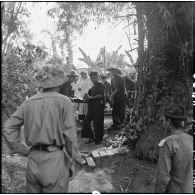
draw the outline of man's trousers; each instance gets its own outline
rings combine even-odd
[[[116,125],[120,125],[124,123],[125,119],[125,114],[126,102],[124,98],[123,99],[116,101],[113,102],[113,106],[112,113],[113,123]]]
[[[88,108],[88,112],[84,120],[83,125],[81,136],[81,137],[94,139],[97,142],[102,141],[104,133],[104,104],[99,103],[90,103]],[[93,120],[94,130],[94,134],[91,128],[91,123]]]
[[[68,191],[69,175],[69,167],[68,169],[69,162],[63,151],[64,150],[59,150],[52,152],[42,151],[36,150],[32,150],[28,156],[28,160],[26,172],[26,193],[67,193]]]

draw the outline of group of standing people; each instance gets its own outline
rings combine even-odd
[[[72,98],[76,97],[80,99],[83,99],[84,96],[89,90],[92,86],[92,83],[87,73],[87,71],[83,70],[82,69],[79,76],[74,70],[72,70],[67,74],[68,80],[68,81],[63,84],[60,89],[60,91],[59,93],[68,97]],[[76,112],[78,109],[78,119],[84,119],[84,117],[87,113],[88,109],[88,107],[87,103],[79,103],[77,107],[77,104],[74,105],[74,111]]]
[[[81,153],[78,151],[76,127],[74,116],[73,105],[69,97],[74,97],[74,88],[76,92],[76,88],[77,84],[75,80],[76,73],[70,72],[67,79],[63,72],[55,68],[48,67],[44,67],[36,76],[38,87],[42,89],[40,92],[24,101],[6,123],[2,133],[13,152],[28,156],[26,172],[26,193],[63,193],[68,192],[68,187],[69,181],[75,176],[75,166],[79,164],[82,165],[85,163]],[[183,124],[186,119],[185,109],[177,105],[171,105],[164,110],[163,115],[164,115],[163,124],[166,129],[170,131],[171,135],[163,140],[159,143],[160,151],[159,160],[157,168],[157,178],[155,188],[155,192],[160,193],[193,193],[193,182],[192,178],[193,166],[193,138],[189,135],[183,132]],[[88,110],[83,125],[81,137],[89,138],[88,143],[93,143],[98,144],[102,142],[104,131],[104,123],[105,85],[99,79],[97,72],[91,71],[89,75],[93,85],[89,90],[82,93],[83,98],[88,104]],[[124,78],[119,74],[113,72],[111,83],[113,90],[111,97],[113,109],[113,121],[115,125],[123,124],[125,117],[125,86]],[[21,147],[19,139],[19,132],[24,124],[24,134],[26,142],[31,150],[25,150]],[[92,130],[90,125],[93,120],[94,132]],[[81,82],[77,92],[81,91]],[[82,79],[86,80],[86,75]],[[59,94],[64,92],[65,95]]]
[[[99,77],[97,72],[91,71],[89,75],[90,77],[90,83],[86,72],[81,72],[80,82],[76,82],[77,75],[75,71],[70,71],[67,78],[64,74],[64,72],[48,66],[42,68],[40,72],[35,76],[38,84],[38,93],[27,99],[21,104],[13,115],[8,120],[3,130],[3,136],[11,149],[13,153],[18,153],[28,157],[26,172],[26,193],[53,193],[68,192],[68,184],[75,174],[75,168],[77,164],[81,165],[85,162],[81,154],[78,150],[77,143],[77,135],[76,128],[73,105],[69,97],[74,97],[76,94],[81,97],[87,102],[88,110],[85,117],[81,136],[88,138],[90,143],[92,141],[98,144],[102,142],[104,131],[104,117],[105,95],[105,87],[103,83],[99,81]],[[20,145],[20,131],[22,126],[24,126],[24,135],[26,143],[30,148],[30,151]],[[92,120],[94,125],[94,132],[91,130],[91,125]]]
[[[104,133],[104,113],[105,103],[107,102],[111,105],[112,109],[113,126],[123,125],[125,120],[125,110],[127,99],[125,87],[125,81],[120,72],[112,71],[111,78],[111,83],[108,82],[106,78],[107,78],[105,74],[100,75],[96,72],[92,71],[90,72],[89,77],[85,70],[80,72],[80,78],[75,71],[71,70],[68,75],[68,81],[63,84],[60,90],[60,93],[67,96],[71,98],[75,97],[83,99],[87,102],[85,103],[78,103],[78,119],[81,119],[81,116],[84,120],[81,136],[90,139],[86,143],[94,143],[98,144],[102,141]],[[91,126],[92,120],[94,127],[94,131],[92,131]],[[77,110],[77,105],[75,110]]]

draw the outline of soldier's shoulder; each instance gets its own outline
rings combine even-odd
[[[163,147],[165,142],[166,142],[166,138],[164,139],[162,139],[159,143],[158,145],[159,147]]]
[[[169,136],[161,140],[158,145],[159,147],[163,147],[165,144],[166,143],[169,145],[172,141],[173,143],[174,138],[174,135],[170,135],[172,136]]]
[[[176,136],[175,135],[171,135],[167,137],[166,138],[161,140],[158,145],[159,147],[163,147],[165,144],[166,142],[167,145],[171,145],[174,141],[176,138]]]
[[[24,104],[28,103],[30,100],[35,99],[39,97],[39,94],[36,94],[30,97],[24,101]]]

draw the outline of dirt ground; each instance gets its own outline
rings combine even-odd
[[[70,182],[69,187],[69,193],[90,193],[93,191],[98,191],[102,193],[152,193],[154,188],[155,178],[155,170],[156,166],[147,162],[138,160],[135,157],[135,151],[131,150],[128,154],[124,154],[119,156],[115,156],[111,158],[106,158],[96,161],[96,167],[94,170],[86,165],[79,170],[75,178]],[[27,160],[27,158],[19,156],[15,156],[11,157],[3,154],[2,159],[2,183],[5,187],[7,193],[25,193],[25,171]],[[100,145],[87,145],[83,143],[87,140],[80,138],[80,133],[78,133],[78,138],[79,148],[81,152],[85,153],[104,147],[104,142]],[[108,116],[105,119],[105,129],[111,124],[111,120]],[[77,126],[79,131],[81,130],[82,124],[78,122]],[[4,145],[3,153],[6,149]],[[112,136],[110,132],[108,137]]]
[[[70,182],[69,187],[69,193],[90,193],[93,191],[98,191],[102,193],[152,193],[154,188],[155,176],[155,165],[142,161],[140,161],[132,157],[132,155],[124,155],[115,158],[111,160],[107,158],[100,161],[101,162],[96,163],[97,167],[93,169],[86,166],[79,171],[74,179]],[[11,159],[3,157],[2,160],[2,183],[6,188],[6,193],[25,193],[25,170],[27,159],[23,157],[16,156],[11,158]]]
[[[155,177],[154,179],[155,170],[155,166],[142,161],[139,161],[135,159],[130,155],[126,156],[121,156],[117,158],[111,160],[105,159],[97,164],[97,168],[93,170],[85,169],[78,173],[77,177],[70,183],[69,192],[77,192],[90,193],[93,191],[98,191],[102,193],[152,193],[154,189]],[[80,182],[80,181],[82,181],[82,186]]]

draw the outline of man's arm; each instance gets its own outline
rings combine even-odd
[[[154,193],[165,193],[167,189],[170,180],[171,162],[171,153],[170,151],[167,143],[163,143],[165,144],[161,147],[160,148],[159,154],[159,158],[157,167],[156,180]]]
[[[103,98],[103,95],[102,94],[98,94],[98,95],[91,97],[93,96],[89,96],[88,100],[89,99],[98,99]]]
[[[25,155],[29,152],[27,150],[26,152],[22,146],[21,148],[20,141],[20,135],[19,131],[21,130],[21,126],[23,125],[24,121],[24,104],[22,104],[17,110],[8,120],[4,127],[2,134],[8,144],[8,145],[12,150],[14,152],[19,153]]]
[[[65,112],[64,119],[64,129],[63,131],[64,137],[66,144],[66,148],[67,152],[71,158],[75,160],[79,163],[82,164],[83,162],[83,158],[82,160],[79,150],[78,152],[77,139],[76,126],[73,111],[73,107],[72,102],[67,102],[67,100],[64,104],[65,108],[64,109],[66,113]]]

